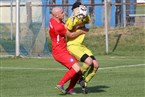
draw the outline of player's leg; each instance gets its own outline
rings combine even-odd
[[[81,68],[78,63],[76,63],[74,64],[76,68],[71,68],[67,71],[59,82],[58,84],[62,86],[63,85],[69,80],[77,73],[82,69],[79,68]]]
[[[88,71],[85,78],[86,83],[88,83],[95,75],[99,67],[99,63],[93,55],[91,51],[87,48],[85,46],[86,50],[85,48],[85,53],[86,53],[90,56],[93,61],[93,65],[91,67]],[[85,67],[85,63],[83,66]]]
[[[87,69],[88,65],[85,63],[84,62],[82,66],[83,76],[85,80],[85,86],[87,86],[86,83],[86,81],[87,83],[86,78],[91,71],[92,73],[92,69],[93,65],[88,68]]]
[[[66,93],[69,94],[76,94],[76,92],[74,92],[74,86],[75,86],[77,82],[80,78],[82,74],[81,75],[81,70],[77,70],[80,68],[81,68],[79,64],[74,64],[72,67],[73,69],[77,71],[77,73],[71,78],[70,83],[67,89],[66,88]]]
[[[71,78],[68,88],[66,90],[66,94],[76,94],[76,91],[75,93],[74,88],[79,79],[80,79],[81,75],[78,73],[77,73]]]
[[[93,65],[93,61],[91,57],[90,57],[86,54],[84,54],[81,58],[81,62],[85,62],[84,63],[82,67],[82,69],[83,77],[79,80],[79,84],[80,84],[82,88],[82,92],[83,94],[87,94],[88,93],[87,86],[86,77],[87,77],[90,70]]]
[[[99,67],[99,63],[98,62],[95,58],[92,53],[86,46],[82,45],[84,53],[89,56],[88,59],[90,60],[85,59],[80,61],[84,62],[83,67],[82,65],[83,76],[85,81],[84,81],[80,79],[80,83],[80,85],[84,86],[82,85],[84,84],[81,84],[82,83],[84,83],[85,87],[87,87],[88,82],[94,77]],[[88,64],[90,64],[87,62],[92,61],[92,66],[91,64],[88,68]],[[81,57],[82,59],[84,58],[82,57]],[[85,90],[84,91],[85,93]]]
[[[66,93],[66,92],[63,86],[64,86],[64,84],[70,80],[70,78],[71,80],[73,76],[80,71],[81,71],[81,68],[79,64],[78,64],[76,59],[71,55],[67,53],[64,53],[63,56],[60,57],[59,55],[58,58],[55,59],[69,69],[64,75],[58,83],[56,87],[58,89],[64,94]]]
[[[93,60],[93,65],[89,71],[88,72],[86,77],[85,78],[86,83],[90,82],[90,81],[95,75],[99,67],[99,64],[97,60]]]
[[[73,79],[74,76],[77,75],[78,71],[80,71],[79,67],[80,68],[81,67],[77,66],[77,69],[72,68],[67,71],[62,78],[58,83],[56,87],[56,88],[60,90],[60,92],[63,92],[61,93],[66,94],[66,90],[64,88],[64,84],[70,80]],[[71,81],[71,83],[68,91],[70,92],[74,87],[76,82],[78,81],[72,83]],[[76,65],[77,65],[77,63],[73,64]],[[75,78],[75,80],[76,80],[76,79]]]
[[[87,74],[87,72],[91,65],[93,65],[93,61],[91,57],[87,54],[85,52],[87,48],[83,45],[71,45],[67,47],[70,53],[79,60],[84,63],[86,64],[83,64],[82,69],[82,76],[85,78]]]
[[[92,55],[91,51],[86,48],[86,46],[82,45],[81,46],[82,49],[81,49],[83,52],[83,56],[80,57],[80,61],[83,62],[82,69],[83,75],[85,79],[86,77],[87,76],[89,72],[88,72],[91,68],[93,65],[93,61],[91,57],[89,56]]]
[[[90,66],[85,63],[83,63],[82,68],[82,74],[84,75],[82,75],[85,79],[86,77],[91,66]]]
[[[83,66],[82,71],[83,77],[84,77],[84,73],[85,75],[91,65],[93,64],[93,61],[91,57],[90,57],[86,54],[84,52],[85,48],[84,50],[84,46],[80,45],[70,45],[72,46],[68,46],[68,49],[71,53],[73,55],[79,60],[82,62],[84,62],[88,65]],[[84,78],[82,78],[79,80],[79,84],[80,84],[82,88],[82,92],[86,94],[87,93],[86,88],[84,82],[85,84],[84,79]]]

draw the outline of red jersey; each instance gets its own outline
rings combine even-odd
[[[50,27],[49,32],[52,42],[52,52],[53,54],[57,54],[63,52],[67,50],[66,45],[66,35],[65,37],[66,31],[67,31],[63,22],[58,22],[53,18],[51,18],[49,24],[49,29]]]
[[[52,54],[55,60],[56,60],[65,66],[65,67],[69,68],[73,67],[71,66],[77,62],[77,61],[68,51],[66,45],[67,47],[66,40],[66,36],[65,36],[67,29],[66,30],[65,26],[63,22],[58,22],[53,18],[51,18],[49,24],[49,29],[50,27],[49,32],[52,42]]]

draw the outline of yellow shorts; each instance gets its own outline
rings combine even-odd
[[[68,46],[67,47],[68,51],[75,57],[76,57],[76,59],[80,61],[81,57],[85,54],[89,55],[87,56],[92,56],[93,55],[91,51],[84,45],[70,45]]]

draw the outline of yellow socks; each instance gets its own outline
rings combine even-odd
[[[90,68],[87,64],[83,63],[82,70],[82,72],[84,79],[87,75],[88,69]]]
[[[87,85],[87,84],[95,75],[97,71],[97,69],[92,66],[88,66],[87,64],[83,63],[82,70],[83,77],[84,77],[86,82],[85,85],[86,87]]]
[[[91,68],[89,71],[88,75],[86,76],[85,81],[88,83],[95,75],[97,71],[97,69],[95,68]]]

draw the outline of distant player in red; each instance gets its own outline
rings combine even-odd
[[[49,27],[49,32],[52,42],[52,54],[55,60],[62,64],[63,65],[67,68],[69,69],[58,83],[56,86],[56,88],[60,90],[63,94],[67,93],[72,94],[70,93],[74,93],[73,89],[77,81],[79,80],[80,76],[79,72],[81,71],[81,67],[80,66],[77,62],[77,61],[68,51],[66,45],[66,36],[72,38],[76,37],[81,34],[85,33],[85,31],[81,30],[80,29],[79,33],[72,33],[68,31],[67,30],[65,27],[64,22],[62,21],[64,18],[64,12],[61,8],[55,7],[54,7],[51,12],[52,13],[52,17],[50,18]],[[64,87],[64,84],[68,81],[70,80],[70,83],[67,89],[65,91]]]

